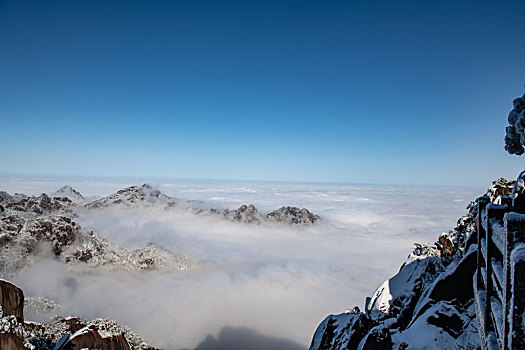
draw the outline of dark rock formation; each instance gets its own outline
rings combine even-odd
[[[53,197],[66,197],[73,201],[78,200],[83,200],[84,198],[81,193],[76,190],[70,186],[63,186],[63,187],[57,190],[53,195]]]
[[[0,280],[0,303],[2,310],[3,316],[15,316],[18,322],[23,323],[24,319],[23,315],[24,301],[24,295],[22,290],[14,285],[4,280]]]
[[[525,94],[521,97],[516,98],[513,102],[514,107],[509,114],[508,119],[509,126],[506,128],[505,147],[506,151],[511,154],[520,155],[524,153],[525,137]]]
[[[301,209],[294,207],[286,206],[288,207],[282,207],[276,210],[269,213],[266,217],[269,221],[308,225],[316,222],[319,218],[319,216],[313,214],[305,208]]]
[[[335,316],[331,315],[324,320],[317,329],[313,339],[311,348],[320,350],[343,349],[356,349],[361,340],[370,330],[372,323],[370,319],[356,307],[355,309],[344,314]]]
[[[362,349],[365,350],[391,350],[393,345],[391,336],[390,331],[387,327],[383,326],[377,326],[372,328],[366,336]]]
[[[72,350],[80,350],[84,348],[106,350],[130,350],[130,347],[125,337],[121,334],[113,334],[102,331],[99,331],[97,326],[92,325],[80,329],[70,337],[68,342],[66,343],[66,347]]]
[[[230,217],[234,221],[245,223],[251,223],[260,224],[263,218],[254,205],[243,205],[236,210],[232,212],[227,210],[225,212],[225,216]]]
[[[473,296],[473,288],[472,277],[476,269],[476,250],[470,249],[455,266],[451,266],[446,272],[441,274],[429,291],[428,298],[435,300],[442,300],[451,301],[455,299],[464,304],[468,302]]]
[[[49,214],[60,212],[71,212],[74,203],[67,197],[56,197],[52,198],[43,192],[40,196],[28,196],[18,193],[13,196],[11,196],[5,192],[0,192],[0,202],[5,210],[11,209],[12,211],[21,212],[31,212],[38,215]]]
[[[516,182],[515,180],[509,181],[503,177],[492,182],[488,189],[487,194],[492,202],[495,202],[497,197],[502,196],[509,196],[512,192],[514,186]]]
[[[512,200],[512,204],[513,210],[521,214],[525,214],[525,171],[524,171],[519,175],[511,194]]]

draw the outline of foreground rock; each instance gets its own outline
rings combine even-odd
[[[142,338],[127,327],[120,326],[116,322],[104,319],[98,319],[90,321],[77,317],[56,318],[47,323],[28,322],[23,320],[23,292],[19,288],[4,280],[0,280],[0,349],[19,350],[83,349],[126,350],[153,349]]]
[[[428,245],[418,243],[396,275],[383,283],[366,302],[366,309],[362,313],[358,308],[339,315],[330,315],[317,327],[309,350],[350,349],[476,349],[481,347],[475,310],[472,280],[476,266],[476,256],[477,246],[472,234],[475,229],[475,220],[478,209],[475,203],[471,202],[467,208],[467,215],[458,220],[456,228],[441,235],[436,243]],[[525,172],[520,175],[517,182],[500,179],[493,182],[487,192],[493,202],[506,202],[504,196],[512,195],[515,210],[519,210],[524,191]]]
[[[8,316],[14,316],[18,321],[23,323],[24,319],[23,315],[24,301],[24,295],[22,290],[14,285],[4,280],[0,280],[0,304],[2,307],[2,311],[3,315]]]

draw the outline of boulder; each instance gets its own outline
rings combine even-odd
[[[130,350],[130,347],[124,335],[120,334],[115,334],[104,331],[99,331],[98,327],[94,325],[90,325],[79,330],[72,335],[66,345],[66,349],[79,350],[84,348],[106,350]]]
[[[22,290],[14,285],[4,280],[0,280],[0,303],[3,312],[3,316],[15,316],[19,323],[23,323],[24,294]]]
[[[300,224],[307,225],[315,223],[319,218],[319,216],[315,215],[306,209],[305,208],[301,209],[297,207],[286,206],[288,207],[282,207],[266,215],[266,218],[271,221],[277,222],[281,222],[293,224]]]

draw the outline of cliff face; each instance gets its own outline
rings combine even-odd
[[[459,219],[455,228],[441,235],[435,244],[418,244],[402,266],[397,274],[383,283],[367,300],[364,312],[357,308],[338,315],[330,315],[317,327],[309,350],[347,349],[477,349],[481,347],[475,310],[472,280],[476,266],[476,243],[474,239],[475,219],[478,209],[475,203],[471,202],[467,208],[467,214]],[[492,201],[497,202],[500,196],[509,195],[515,183],[500,178],[490,186],[487,192]]]

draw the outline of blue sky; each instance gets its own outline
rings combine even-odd
[[[234,179],[245,180],[458,185],[483,185],[500,176],[515,177],[524,167],[524,158],[507,155],[503,148],[506,120],[513,99],[525,91],[525,29],[522,18],[525,8],[524,1],[450,1],[432,2],[406,1],[195,1],[0,1],[0,121],[1,129],[0,176],[53,176]]]

